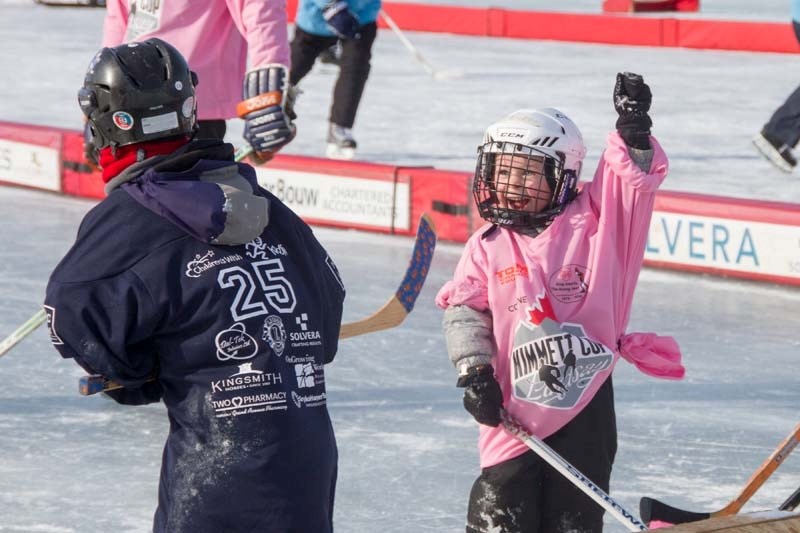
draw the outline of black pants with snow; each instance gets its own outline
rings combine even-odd
[[[330,114],[330,122],[346,128],[352,128],[370,70],[371,50],[377,31],[376,23],[372,22],[361,27],[361,39],[345,39],[341,41],[342,49],[338,77],[334,87],[333,98]],[[291,46],[291,59],[290,84],[295,85],[307,75],[320,53],[336,44],[338,38],[311,34],[296,27]]]
[[[800,140],[800,86],[798,86],[789,96],[784,103],[777,109],[764,127],[762,131],[770,140],[779,141],[790,147],[796,146]],[[794,32],[800,44],[800,25],[797,21],[793,21]]]
[[[466,533],[597,533],[602,531],[604,510],[561,474],[547,464],[531,450],[521,456],[482,470],[471,491],[467,519]],[[617,436],[612,384],[610,377],[582,412],[562,429],[543,441],[604,491],[608,492],[611,472],[617,446]]]

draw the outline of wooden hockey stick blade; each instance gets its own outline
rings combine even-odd
[[[509,433],[517,437],[541,458],[615,518],[631,532],[648,530],[646,526],[582,473],[541,440],[527,432],[523,426],[504,410],[502,412],[503,426]]]
[[[798,424],[787,438],[782,441],[769,457],[751,476],[738,496],[720,510],[708,513],[686,511],[667,505],[654,498],[644,497],[640,499],[640,515],[645,522],[649,523],[654,520],[675,524],[679,524],[707,519],[713,517],[728,516],[736,514],[788,456],[800,442],[800,424]]]
[[[426,213],[420,219],[411,258],[402,280],[395,294],[375,313],[361,320],[341,325],[339,338],[343,339],[374,332],[395,327],[402,323],[413,308],[422,289],[431,265],[437,239],[436,232],[432,221]]]
[[[339,338],[343,339],[379,331],[395,327],[403,322],[412,309],[422,289],[431,265],[437,240],[437,235],[432,221],[427,214],[423,214],[420,219],[411,258],[408,266],[397,290],[381,309],[367,318],[341,325]],[[119,389],[121,385],[99,374],[82,376],[79,381],[79,391],[81,395],[89,395]]]
[[[0,343],[0,358],[24,338],[35,330],[46,321],[47,316],[44,310],[39,310],[30,318]],[[252,153],[254,149],[248,144],[244,144],[237,149],[234,155],[234,161],[239,162]]]
[[[784,511],[793,511],[800,503],[800,487],[779,507],[779,510]]]
[[[1,357],[28,335],[46,321],[47,316],[44,310],[40,310],[19,327],[0,343],[0,357]]]

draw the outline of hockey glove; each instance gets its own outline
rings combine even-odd
[[[466,374],[459,377],[457,387],[465,387],[463,402],[465,409],[481,424],[494,427],[498,426],[502,421],[501,416],[501,410],[503,406],[503,398],[501,389],[494,376],[494,371],[491,365],[479,365],[468,369]]]
[[[243,84],[243,99],[237,106],[237,115],[245,121],[243,137],[253,148],[258,160],[268,161],[284,146],[294,138],[297,129],[291,121],[297,117],[293,110],[293,88],[289,87],[287,67],[280,65],[268,65],[268,66],[247,72]]]
[[[649,86],[645,83],[641,75],[627,72],[617,74],[614,90],[614,106],[619,116],[616,122],[616,128],[622,138],[628,146],[638,149],[646,150],[651,148],[649,137],[652,125],[652,121],[648,113],[651,104],[652,96]]]
[[[341,39],[360,39],[360,24],[354,15],[349,9],[347,2],[341,0],[339,1],[333,0],[326,5],[323,11],[323,16],[327,24],[334,33]]]

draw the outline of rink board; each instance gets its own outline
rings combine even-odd
[[[471,173],[441,170],[430,167],[409,167],[278,154],[267,166],[256,168],[259,182],[312,224],[411,236],[417,231],[416,222],[423,213],[429,213],[442,240],[463,242],[484,223],[475,211],[471,191]],[[645,260],[647,266],[800,286],[800,205],[666,191],[656,195],[655,209],[648,233]],[[104,194],[101,176],[83,162],[82,137],[81,132],[14,123],[0,122],[0,183],[52,191],[81,197],[102,198]]]
[[[661,529],[657,531],[667,533],[712,533],[716,532],[723,533],[800,533],[800,515],[793,513],[778,511],[765,511],[724,517],[720,517]]]
[[[736,20],[719,20],[688,16],[679,16],[666,12],[659,16],[650,13],[646,16],[625,13],[605,14],[547,11],[516,10],[499,7],[463,7],[455,5],[431,5],[420,3],[404,3],[384,2],[382,7],[403,30],[492,37],[629,45],[763,52],[797,53],[800,49],[791,24],[788,9],[785,22],[775,22]],[[297,0],[290,0],[286,6],[291,19],[296,12]],[[380,17],[377,22],[382,29],[388,27]]]

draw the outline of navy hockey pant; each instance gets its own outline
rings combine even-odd
[[[473,486],[470,496],[466,533],[597,533],[602,531],[604,510],[531,450],[514,459],[483,469]],[[562,429],[543,441],[601,488],[608,493],[611,472],[617,446],[617,436],[612,384],[610,377],[582,412]]]
[[[378,29],[375,22],[361,26],[361,39],[345,39],[341,41],[342,49],[338,77],[334,87],[333,98],[329,121],[345,128],[352,128],[370,70],[371,50]],[[307,33],[296,27],[291,46],[291,60],[290,83],[295,86],[311,69],[320,53],[337,43],[337,37],[320,36]]]
[[[774,113],[762,131],[768,138],[774,141],[779,141],[791,147],[796,146],[800,140],[800,86],[798,86],[789,96],[786,100]],[[797,21],[793,21],[793,27],[798,41],[800,44],[800,25]]]

